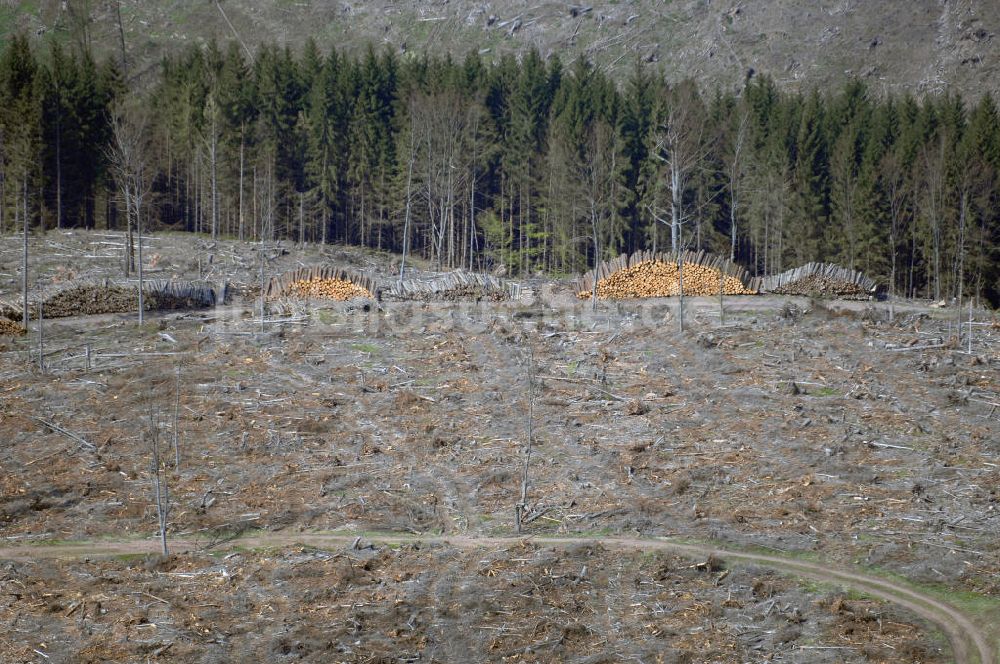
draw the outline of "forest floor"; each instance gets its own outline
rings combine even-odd
[[[27,361],[36,337],[0,338],[0,646],[4,661],[227,661],[254,656],[264,661],[499,661],[758,661],[815,662],[980,661],[976,633],[995,654],[1000,608],[1000,325],[980,311],[970,352],[951,341],[955,313],[909,302],[890,324],[884,303],[828,303],[799,298],[726,298],[724,323],[714,299],[690,299],[680,333],[675,300],[589,304],[574,300],[570,284],[532,279],[533,294],[521,302],[387,302],[368,308],[352,303],[277,303],[262,326],[253,300],[254,248],[164,234],[150,241],[162,276],[227,278],[237,286],[234,304],[210,310],[152,314],[142,328],[130,314],[59,319],[45,323],[46,371]],[[63,278],[112,276],[117,268],[113,236],[52,234],[32,240],[39,285]],[[298,250],[274,251],[268,272],[327,262],[384,275],[393,272],[394,257],[340,248]],[[156,529],[150,449],[157,438],[170,495],[169,558],[150,555]],[[16,297],[17,242],[5,242],[0,253],[0,297]],[[520,498],[530,412],[532,442],[523,530],[515,537],[514,513]],[[943,612],[927,615],[928,598],[944,602],[974,627],[962,630]],[[899,585],[891,602],[879,590],[878,579]],[[804,565],[832,570],[818,582]]]

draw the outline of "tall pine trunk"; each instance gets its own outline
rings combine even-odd
[[[218,140],[216,132],[213,126],[213,133],[210,148],[210,175],[211,197],[211,236],[213,240],[218,239],[219,229],[219,208],[217,178],[217,164]]]
[[[138,293],[139,307],[139,325],[141,326],[144,321],[144,296],[143,289],[144,285],[142,244],[142,232],[140,200],[139,189],[141,185],[136,183],[136,200],[133,206],[134,208],[137,234],[138,238],[138,253],[137,262],[139,285]]]
[[[27,182],[27,175],[25,175],[22,182],[23,204],[23,236],[22,277],[22,283],[23,311],[22,320],[25,331],[28,327],[29,314],[28,301],[28,266],[29,250],[28,246],[29,224]],[[16,193],[15,195],[15,210],[16,208]]]
[[[134,267],[133,259],[134,242],[131,219],[131,195],[130,186],[126,184],[124,190],[124,194],[126,209],[125,213],[126,219],[126,231],[125,240],[126,244],[125,251],[125,278],[129,277]]]
[[[245,240],[244,199],[244,182],[245,160],[245,123],[241,123],[240,144],[239,173],[239,190],[238,194],[239,216],[239,224],[238,237],[241,242]]]
[[[63,216],[62,189],[61,145],[61,112],[57,109],[56,120],[56,187],[57,209],[57,229],[61,229]]]

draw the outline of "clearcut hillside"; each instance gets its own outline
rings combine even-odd
[[[459,58],[474,49],[489,59],[535,47],[545,56],[559,54],[566,62],[584,56],[613,72],[627,72],[637,60],[656,63],[671,80],[691,75],[709,88],[738,88],[750,72],[770,75],[786,89],[836,86],[852,75],[867,80],[874,91],[923,95],[949,89],[974,97],[1000,89],[997,35],[1000,30],[1000,4],[994,0],[918,0],[875,2],[856,0],[688,0],[672,1],[640,0],[578,4],[565,2],[454,0],[369,0],[251,2],[247,0],[179,0],[160,2],[121,0],[120,10],[131,75],[150,71],[164,54],[188,44],[241,37],[251,51],[257,43],[274,41],[296,47],[311,35],[323,46],[352,50],[365,48],[369,43],[388,46],[405,56],[449,52]],[[21,29],[43,41],[56,39],[72,45],[88,40],[99,54],[120,51],[117,1],[6,1],[0,11],[0,40]]]

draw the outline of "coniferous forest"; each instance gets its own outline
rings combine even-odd
[[[310,40],[298,51],[270,46],[251,54],[235,43],[194,48],[170,58],[136,85],[114,61],[97,62],[91,55],[54,46],[35,49],[24,36],[10,41],[0,57],[0,230],[71,228],[130,229],[140,218],[144,229],[184,230],[251,241],[285,238],[299,242],[345,243],[421,256],[442,268],[573,274],[620,253],[638,250],[702,249],[730,256],[756,274],[779,272],[812,261],[833,261],[876,277],[898,295],[933,298],[972,297],[1000,304],[1000,216],[997,178],[1000,171],[1000,117],[991,96],[882,97],[855,80],[838,90],[784,91],[766,77],[752,76],[739,93],[700,89],[691,81],[664,81],[654,65],[637,64],[625,80],[612,80],[580,59],[568,64],[530,52],[518,59],[405,57],[371,48],[361,56],[322,51]]]

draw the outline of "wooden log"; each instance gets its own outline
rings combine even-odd
[[[724,290],[734,295],[757,292],[749,283],[746,271],[722,256],[709,254],[704,251],[654,252],[643,250],[630,255],[622,255],[611,260],[602,262],[576,280],[579,297],[588,297],[596,286],[599,297],[636,297],[667,296],[679,293],[679,277],[676,273],[678,262],[684,263],[685,293],[692,295],[705,294],[718,295],[720,282]]]
[[[858,271],[854,271],[835,264],[831,264],[811,262],[776,275],[771,275],[763,278],[759,290],[769,292],[796,295],[822,295],[855,298],[867,298],[877,291],[877,282]]]

